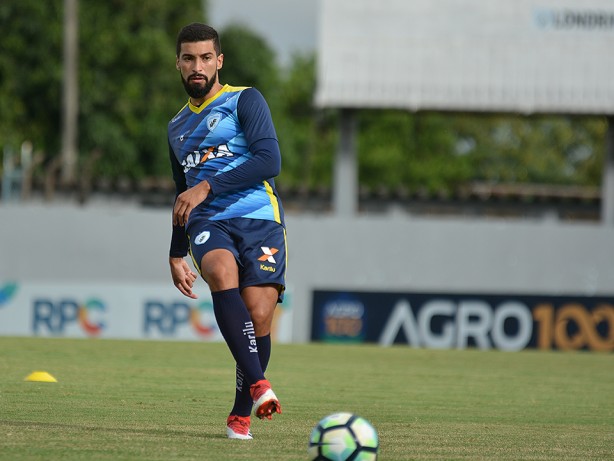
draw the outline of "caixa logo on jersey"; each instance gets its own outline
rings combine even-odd
[[[97,298],[91,298],[84,301],[84,302],[72,299],[55,299],[39,298],[34,300],[33,305],[32,330],[34,334],[68,335],[80,335],[84,333],[88,336],[99,336],[105,328],[104,318],[107,310],[104,302]]]
[[[233,157],[234,153],[230,151],[227,144],[216,146],[212,146],[206,149],[189,153],[181,163],[184,168],[184,173],[186,173],[192,168],[200,164],[203,164],[210,160],[228,157]]]
[[[219,333],[213,311],[213,305],[209,300],[198,303],[189,303],[184,301],[172,302],[167,302],[160,300],[149,300],[144,303],[143,316],[143,331],[146,336],[157,337],[168,337],[180,339],[191,339],[195,337],[199,339],[217,339]]]

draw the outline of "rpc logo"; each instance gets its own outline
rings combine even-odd
[[[32,329],[34,333],[38,334],[46,331],[53,334],[59,335],[63,334],[72,327],[76,326],[89,336],[98,336],[105,327],[102,317],[106,310],[105,304],[100,300],[96,298],[92,298],[83,303],[70,299],[62,299],[58,301],[54,301],[49,299],[35,299],[33,306],[33,316]]]
[[[167,303],[157,300],[147,301],[144,306],[144,322],[143,326],[145,335],[149,335],[157,332],[163,336],[168,337],[174,337],[181,336],[185,330],[191,331],[201,338],[206,339],[210,339],[217,335],[219,331],[215,319],[212,302],[208,301],[201,302],[197,305],[190,305],[185,302],[175,302]]]
[[[0,308],[7,304],[14,296],[17,291],[17,284],[13,282],[9,282],[2,287],[0,287]]]

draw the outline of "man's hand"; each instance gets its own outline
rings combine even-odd
[[[174,284],[181,293],[190,298],[197,300],[198,296],[192,292],[192,288],[197,276],[190,268],[189,266],[183,258],[170,257],[169,260],[172,278]]]
[[[206,199],[211,189],[209,183],[205,180],[195,186],[188,189],[182,193],[177,197],[173,211],[173,225],[186,226],[190,214],[192,210]]]

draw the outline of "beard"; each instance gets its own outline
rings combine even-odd
[[[182,82],[186,92],[191,98],[198,99],[202,99],[210,92],[217,80],[217,76],[215,73],[210,79],[200,73],[199,76],[203,76],[206,80],[205,84],[203,85],[196,83],[190,83],[189,80],[185,80],[181,75]]]

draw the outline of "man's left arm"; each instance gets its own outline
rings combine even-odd
[[[230,191],[247,187],[277,176],[281,169],[281,155],[277,138],[269,108],[262,94],[254,88],[248,88],[242,92],[239,98],[237,109],[238,117],[250,151],[254,156],[237,167],[233,169],[215,176],[209,179],[210,192],[215,195]]]

